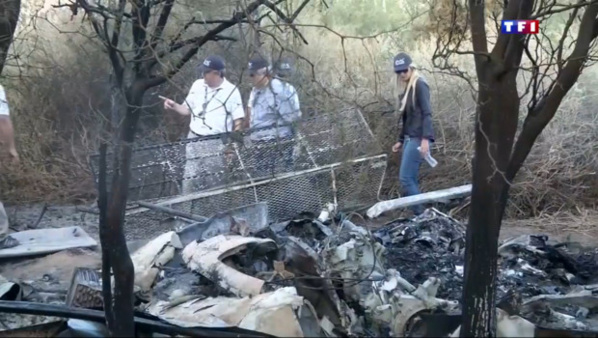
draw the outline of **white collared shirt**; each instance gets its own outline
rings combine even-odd
[[[6,98],[6,94],[3,86],[1,84],[0,87],[0,116],[8,116],[9,114],[9,106]]]
[[[209,88],[202,78],[194,82],[185,100],[185,102],[191,110],[190,130],[196,134],[204,136],[232,132],[234,126],[233,121],[244,117],[244,113],[241,95],[237,87],[225,79],[219,87],[215,88]]]

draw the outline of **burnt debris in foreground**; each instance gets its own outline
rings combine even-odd
[[[135,285],[138,335],[251,336],[446,336],[459,336],[465,226],[458,221],[432,208],[415,220],[400,219],[373,230],[365,224],[343,216],[296,219],[292,221],[268,225],[266,204],[243,207],[243,213],[221,214],[160,235],[131,253],[135,268]],[[595,249],[585,249],[570,243],[553,243],[545,236],[524,235],[504,241],[499,248],[499,294],[497,328],[498,336],[595,336],[598,304],[598,269]],[[0,318],[7,327],[6,334],[19,335],[35,332],[54,332],[51,336],[91,336],[105,331],[99,310],[102,306],[100,270],[80,268],[75,270],[68,292],[59,290],[50,298],[52,280],[40,281],[33,287],[14,281],[3,280],[0,286]],[[38,320],[19,318],[19,314],[36,314]]]

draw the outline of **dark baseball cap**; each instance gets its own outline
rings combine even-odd
[[[411,58],[408,54],[404,53],[398,53],[394,58],[394,63],[393,61],[394,67],[394,71],[397,72],[402,72],[407,70],[412,63],[412,59]]]
[[[270,66],[270,63],[264,58],[260,56],[256,56],[251,59],[248,64],[248,70],[251,74],[261,69],[266,68]]]
[[[225,60],[221,57],[217,55],[211,55],[206,58],[200,66],[200,68],[201,72],[205,72],[209,70],[221,71],[225,69]]]

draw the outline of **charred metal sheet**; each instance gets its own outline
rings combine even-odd
[[[267,228],[268,224],[268,203],[262,202],[236,208],[216,214],[203,222],[199,222],[185,226],[184,228],[177,232],[183,246],[188,245],[191,241],[200,240],[204,240],[219,235],[228,234],[232,231],[241,234],[246,231],[248,233],[244,235],[256,233]]]

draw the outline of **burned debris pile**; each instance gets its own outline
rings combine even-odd
[[[374,237],[387,248],[387,261],[389,265],[399,270],[404,277],[411,282],[417,284],[423,283],[430,277],[438,277],[442,283],[438,291],[441,298],[456,300],[461,300],[463,265],[463,250],[465,246],[465,228],[462,224],[447,216],[428,209],[424,215],[414,221],[404,219],[392,222],[374,232]]]
[[[413,220],[402,219],[391,222],[377,229],[369,229],[367,225],[337,214],[333,219],[301,219],[268,225],[266,203],[243,207],[245,215],[263,215],[251,219],[225,213],[158,236],[131,253],[135,268],[135,293],[138,313],[183,328],[238,328],[275,336],[456,336],[458,332],[463,273],[463,259],[465,228],[460,222],[434,209]],[[596,325],[595,313],[598,308],[597,286],[596,250],[585,250],[570,244],[552,244],[547,237],[525,235],[508,240],[500,245],[498,331],[521,336],[531,335],[538,330],[574,330],[591,331]],[[99,269],[77,269],[66,298],[67,305],[76,308],[101,308],[101,279]]]

